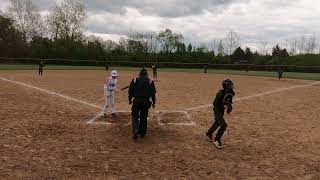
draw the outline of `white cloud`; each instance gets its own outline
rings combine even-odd
[[[3,11],[7,11],[6,10],[10,4],[8,0],[0,0],[0,11],[5,12]]]

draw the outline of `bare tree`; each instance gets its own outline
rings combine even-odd
[[[268,53],[268,41],[262,40],[264,41],[260,41],[261,44],[260,49],[260,53],[264,55],[267,55]]]
[[[128,40],[122,37],[119,39],[118,46],[118,48],[122,51],[127,52],[128,50]]]
[[[108,51],[112,51],[118,48],[122,50],[123,51],[125,51],[126,45],[120,43],[125,41],[124,40],[123,38],[120,38],[119,44],[118,44],[115,42],[111,40],[104,41],[104,48]]]
[[[289,54],[292,56],[296,54],[297,54],[298,40],[294,39],[293,38],[290,42],[289,40],[289,46],[290,46],[289,50]]]
[[[148,53],[152,53],[156,51],[156,47],[157,43],[156,40],[157,42],[156,34],[152,32],[140,33],[136,32],[138,33],[129,33],[129,39],[140,42],[144,47],[144,52]]]
[[[240,46],[240,37],[237,32],[230,30],[232,31],[228,32],[226,40],[227,42],[227,52],[229,55],[233,53],[234,50]]]
[[[29,40],[36,36],[43,36],[44,34],[44,24],[40,14],[38,11],[37,7],[33,4],[31,0],[10,0],[11,4],[9,7],[8,11],[8,15],[15,20],[15,23],[17,27],[22,33],[24,37],[25,40]]]
[[[178,44],[183,40],[183,36],[179,33],[174,33],[169,29],[165,29],[164,31],[160,31],[160,32],[157,37],[157,40],[162,44],[162,48],[164,52],[169,53],[170,53],[175,50]]]
[[[304,54],[305,52],[305,40],[306,42],[305,37],[306,36],[302,35],[299,40],[298,43],[299,54]]]
[[[317,44],[317,41],[315,33],[313,35],[306,39],[306,45],[305,43],[306,48],[305,49],[307,54],[313,54],[315,52]]]
[[[68,40],[73,41],[78,38],[82,36],[84,27],[84,22],[87,16],[84,4],[74,0],[64,0],[59,3],[57,3],[55,7],[51,9],[50,15],[48,16],[47,21],[50,28],[51,34],[53,38],[57,39],[59,38]]]
[[[217,50],[218,54],[216,55],[220,56],[223,56],[225,53],[224,45],[222,40],[220,40],[217,46]]]
[[[218,48],[219,40],[215,39],[214,39],[211,44],[210,42],[208,46],[212,49],[212,52],[213,50],[216,54],[218,52]]]

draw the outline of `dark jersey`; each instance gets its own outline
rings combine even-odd
[[[157,72],[157,67],[154,65],[152,66],[153,74],[156,74]]]
[[[155,104],[156,100],[155,96],[156,92],[155,83],[146,76],[141,76],[137,78],[132,80],[129,87],[129,101],[131,101],[133,97],[134,98],[148,98],[146,99],[152,98],[153,103]]]
[[[232,89],[232,92],[228,92],[224,89],[221,89],[216,95],[216,96],[213,102],[213,106],[219,110],[224,111],[225,109],[224,105],[225,106],[228,103],[232,104],[232,99],[235,94],[235,93]]]

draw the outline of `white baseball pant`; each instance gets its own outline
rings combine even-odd
[[[114,101],[115,97],[113,92],[108,90],[109,91],[106,91],[104,92],[105,98],[104,113],[105,115],[110,107],[111,112],[114,113],[116,112],[115,105]]]

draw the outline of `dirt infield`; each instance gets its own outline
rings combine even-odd
[[[274,78],[223,75],[169,72],[159,74],[160,81],[156,82],[158,103],[156,108],[150,111],[148,136],[135,142],[131,139],[130,110],[126,91],[119,92],[116,97],[117,110],[121,111],[117,120],[105,119],[98,116],[104,103],[103,94],[103,85],[106,73],[102,71],[80,71],[46,71],[43,77],[39,77],[35,71],[0,71],[0,179],[125,179],[303,179],[320,179],[320,84],[309,85],[315,81],[295,80],[278,80]],[[220,87],[221,79],[231,77],[235,83],[238,101],[234,105],[234,113],[225,117],[229,126],[223,139],[225,146],[224,150],[219,150],[204,139],[203,134],[212,123],[212,112],[210,106],[193,110],[185,110],[195,107],[210,104],[215,94]],[[137,72],[120,72],[119,81],[120,87],[126,86]]]

